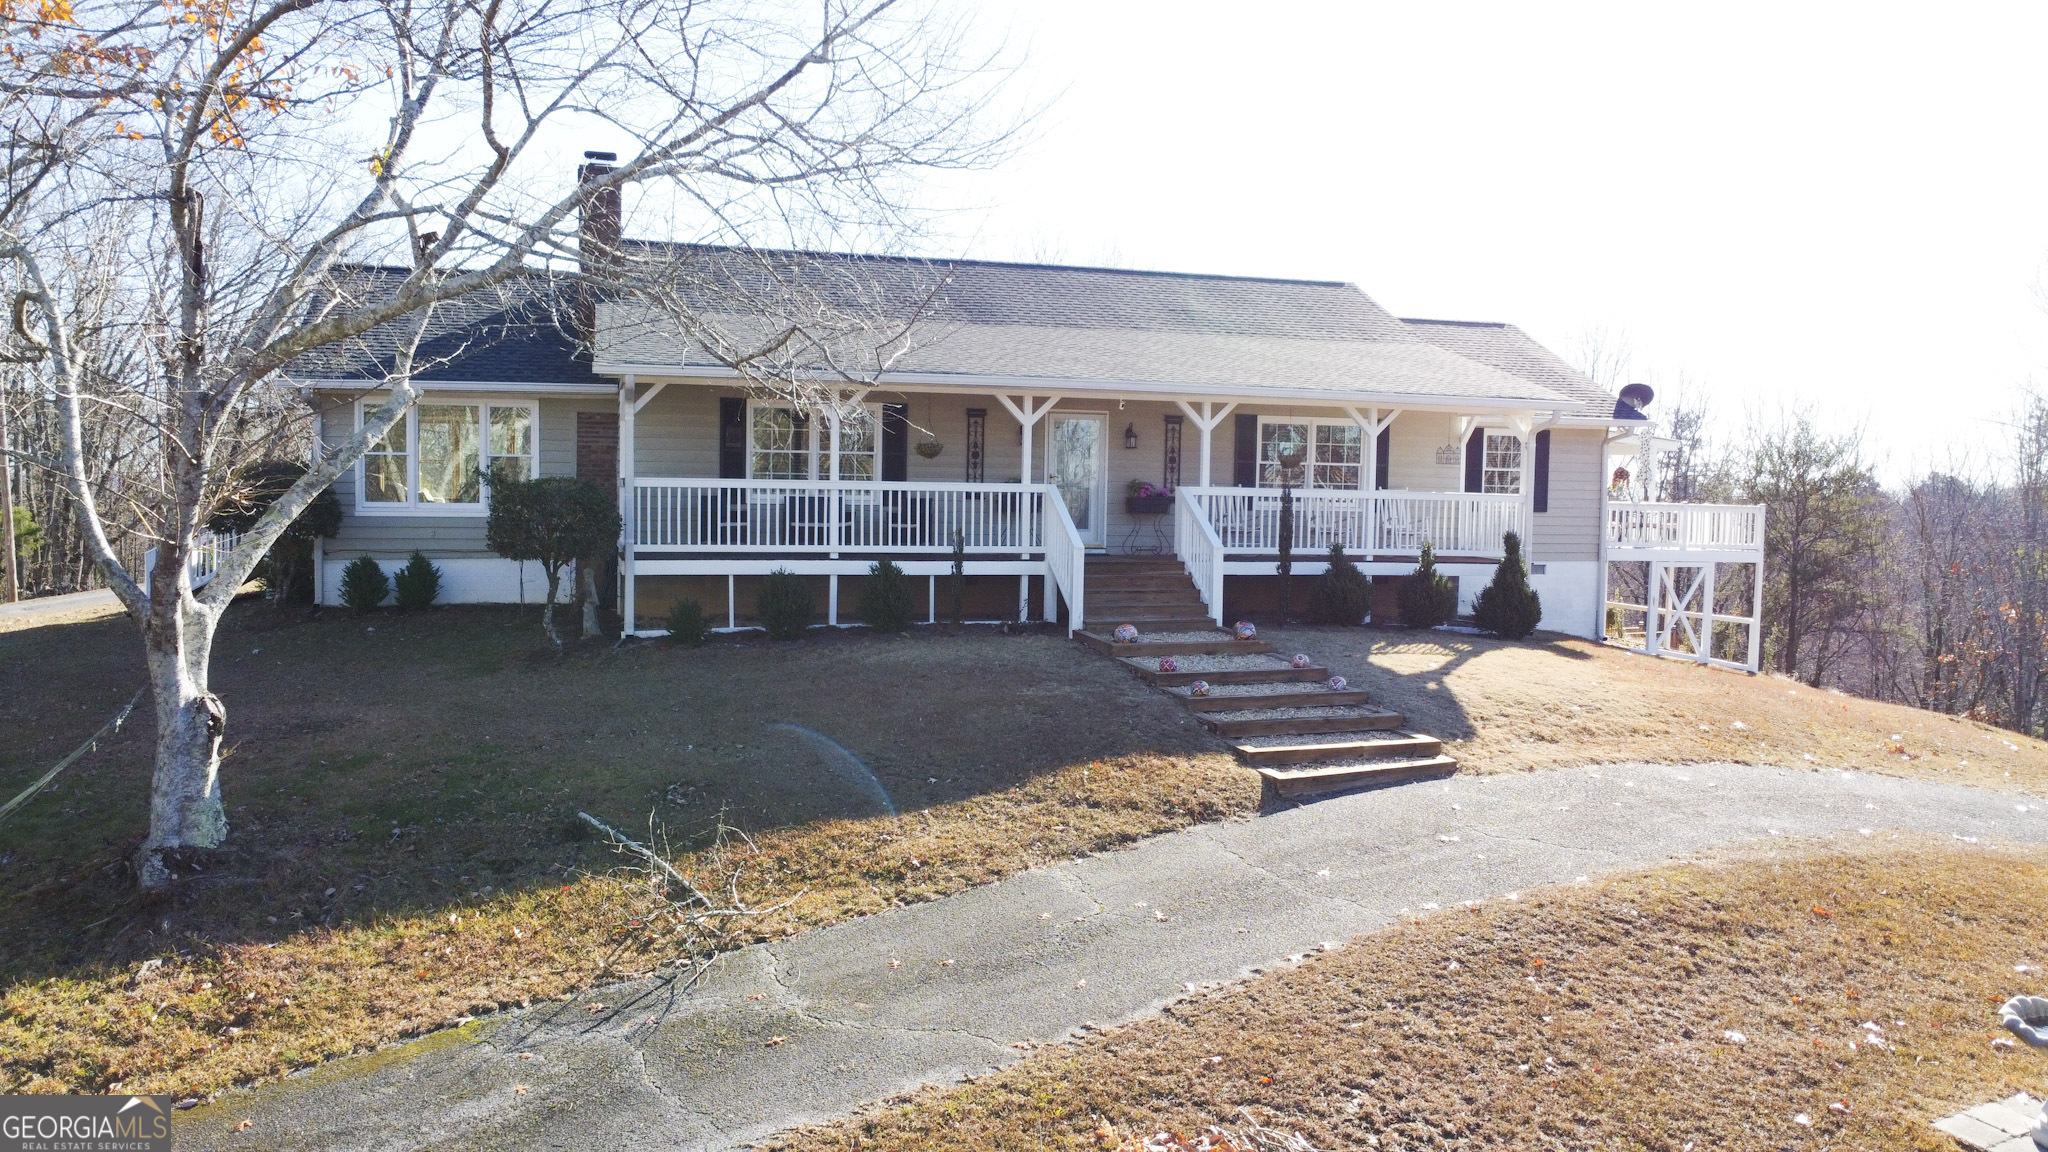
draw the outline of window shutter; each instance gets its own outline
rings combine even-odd
[[[882,404],[881,479],[885,481],[907,481],[908,426],[907,403]]]
[[[1533,510],[1537,513],[1547,513],[1550,463],[1551,431],[1544,430],[1535,433],[1533,472]]]
[[[1391,426],[1381,429],[1376,441],[1374,488],[1380,490],[1389,488],[1390,465],[1389,461],[1391,446]]]
[[[1235,436],[1233,486],[1247,488],[1257,486],[1258,420],[1257,414],[1240,414],[1235,417]]]
[[[1485,445],[1485,428],[1475,428],[1472,432],[1465,449],[1465,461],[1464,490],[1469,493],[1480,493],[1483,489],[1483,476]]]
[[[719,477],[723,479],[744,479],[746,474],[746,450],[745,399],[738,397],[722,397],[719,401]]]

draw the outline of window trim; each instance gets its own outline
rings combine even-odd
[[[827,481],[829,469],[829,424],[821,415],[805,413],[806,435],[804,452],[807,463],[807,476],[801,479],[779,479],[774,482],[794,483]],[[757,400],[749,398],[746,405],[744,419],[745,480],[755,480],[755,457],[757,449],[752,437],[755,426],[755,413],[763,408],[796,412],[796,405],[785,401]],[[841,483],[880,482],[882,467],[882,431],[883,405],[878,402],[863,402],[861,407],[868,411],[874,431],[872,448],[867,455],[873,459],[872,470],[869,480],[854,480],[842,475]],[[841,452],[842,467],[846,460],[860,454]]]
[[[356,461],[353,470],[355,483],[354,512],[361,516],[487,517],[490,505],[490,427],[493,410],[518,409],[526,411],[530,438],[528,459],[532,460],[528,479],[539,475],[541,438],[540,405],[536,400],[481,397],[466,399],[439,397],[414,403],[404,416],[407,500],[399,502],[367,500],[367,453]],[[473,408],[479,410],[479,501],[468,503],[422,502],[418,499],[418,414],[421,407],[427,405]],[[353,431],[360,433],[368,413],[381,406],[385,400],[366,396],[355,401]]]
[[[1270,425],[1294,425],[1308,427],[1308,454],[1302,466],[1303,483],[1296,490],[1334,492],[1369,491],[1366,486],[1370,478],[1366,472],[1366,432],[1356,421],[1348,418],[1270,416],[1259,414],[1253,458],[1255,488],[1277,490],[1279,486],[1264,484],[1264,471],[1267,464],[1263,456],[1264,428]],[[1357,434],[1359,459],[1341,465],[1358,469],[1359,482],[1349,487],[1317,487],[1312,484],[1318,462],[1315,457],[1316,440],[1315,431],[1317,426],[1334,426],[1350,428]]]
[[[1529,462],[1527,455],[1531,447],[1527,438],[1520,436],[1510,429],[1496,430],[1482,427],[1480,442],[1480,494],[1522,496],[1523,492],[1522,478]],[[1495,438],[1514,441],[1518,447],[1517,465],[1513,470],[1490,467],[1491,441]],[[1489,491],[1487,484],[1489,475],[1506,474],[1513,478],[1513,488],[1502,491]]]

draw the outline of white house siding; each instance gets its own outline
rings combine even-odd
[[[1604,429],[1555,429],[1551,431],[1547,511],[1534,516],[1530,553],[1537,562],[1592,562],[1598,560],[1600,496],[1604,483],[1601,455]]]
[[[321,597],[324,603],[337,604],[341,568],[359,556],[369,555],[390,573],[403,564],[413,550],[420,551],[442,568],[444,602],[537,602],[544,594],[545,581],[536,565],[518,565],[491,552],[485,543],[485,515],[399,515],[359,513],[356,505],[357,473],[351,468],[332,487],[343,508],[343,522],[337,536],[322,543]],[[534,403],[538,425],[538,468],[543,476],[574,475],[577,413],[588,410],[616,417],[617,400],[604,396],[558,398],[486,393],[434,392],[434,400]],[[319,419],[323,444],[339,447],[355,432],[355,402],[352,396],[336,396],[322,406]]]

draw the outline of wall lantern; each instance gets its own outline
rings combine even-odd
[[[1138,438],[1134,424],[1128,424],[1124,436],[1124,446],[1128,449],[1136,449],[1138,446]]]

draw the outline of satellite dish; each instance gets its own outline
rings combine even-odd
[[[1654,399],[1654,390],[1644,383],[1632,383],[1624,386],[1619,395],[1621,401],[1639,410],[1648,408]]]

